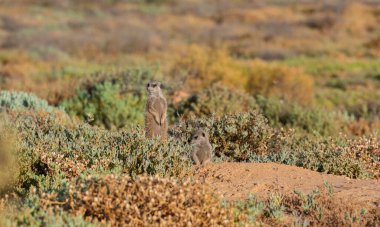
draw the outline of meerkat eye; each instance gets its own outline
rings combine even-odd
[[[198,136],[194,136],[194,139],[198,139]]]
[[[155,87],[158,85],[156,84],[151,85],[154,87]]]
[[[204,132],[203,131],[202,135],[204,138],[206,136]]]

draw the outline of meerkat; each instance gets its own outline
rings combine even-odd
[[[193,150],[191,154],[192,159],[196,165],[204,165],[211,161],[212,155],[212,147],[209,141],[209,137],[207,133],[200,129],[193,134],[191,139],[191,143],[193,146]]]
[[[146,106],[145,115],[145,134],[147,138],[154,138],[160,136],[162,140],[167,140],[167,131],[168,127],[167,116],[167,102],[161,91],[161,83],[153,81],[148,83],[147,86],[148,98]]]

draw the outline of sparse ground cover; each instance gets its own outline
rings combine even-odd
[[[380,225],[379,213],[380,141],[380,60],[380,4],[375,1],[336,1],[307,3],[283,1],[175,1],[171,0],[123,1],[39,1],[19,0],[0,2],[0,222],[2,226],[34,225],[41,226],[158,225],[173,225],[236,226],[252,225],[371,226]],[[146,140],[143,135],[145,84],[153,79],[162,81],[169,105],[170,137],[168,141]],[[212,165],[200,169],[192,167],[189,157],[191,147],[188,143],[191,132],[198,127],[206,128],[215,152]]]

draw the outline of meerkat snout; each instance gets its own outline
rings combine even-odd
[[[212,147],[209,141],[209,139],[208,135],[204,130],[200,129],[196,131],[192,135],[191,139],[191,143],[193,147],[192,154],[191,152],[191,157],[195,164],[198,165],[203,165],[211,161],[212,155]]]

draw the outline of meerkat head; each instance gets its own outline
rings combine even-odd
[[[160,82],[152,81],[147,84],[147,91],[149,95],[160,95],[162,94],[161,90],[161,86],[162,86]]]
[[[207,140],[208,142],[208,135],[204,130],[200,129],[199,129],[193,133],[191,140],[192,143],[198,143],[196,142]]]

